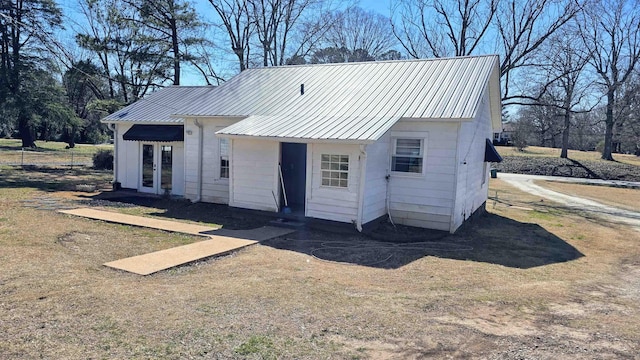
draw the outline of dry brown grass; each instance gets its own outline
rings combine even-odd
[[[268,245],[257,245],[222,258],[208,260],[145,277],[119,272],[100,265],[105,262],[193,241],[190,237],[72,217],[51,211],[26,208],[23,201],[49,195],[39,186],[0,188],[0,334],[0,359],[54,358],[165,359],[202,358],[446,358],[628,358],[638,355],[640,339],[640,264],[637,232],[598,220],[582,218],[552,204],[524,194],[495,179],[491,182],[491,199],[486,206],[493,215],[480,220],[470,229],[448,240],[475,244],[472,251],[424,256],[393,269],[339,264],[319,260],[301,252],[280,250]],[[578,250],[583,256],[564,261],[535,257],[544,254],[545,246]],[[297,234],[297,241],[315,238],[351,241],[353,237],[315,232]],[[539,262],[545,265],[522,267],[502,264]]]
[[[579,184],[551,181],[540,181],[539,184],[546,188],[562,193],[589,199],[611,206],[616,206],[625,209],[635,211],[640,211],[640,189],[622,188]]]
[[[520,151],[515,147],[509,147],[501,146],[496,148],[501,156],[523,156],[546,157],[559,157],[560,155],[561,149],[557,148],[553,148],[530,146],[524,149],[524,151]],[[568,158],[580,161],[583,160],[601,160],[601,153],[593,151],[586,151],[568,150]],[[628,154],[613,154],[614,160],[624,163],[640,166],[640,157]]]

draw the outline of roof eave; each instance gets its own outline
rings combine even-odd
[[[227,134],[216,132],[216,135],[222,138],[235,139],[243,139],[266,140],[282,142],[303,143],[320,143],[343,144],[355,144],[359,145],[364,144],[370,144],[375,143],[378,139],[332,139],[310,138],[281,137],[271,136],[255,136],[249,135]]]
[[[249,116],[247,115],[206,115],[200,114],[196,115],[180,114],[173,114],[169,116],[169,117],[177,119],[187,119],[185,118],[194,119],[215,118],[232,118],[243,119]]]
[[[154,124],[163,125],[161,124],[168,125],[183,125],[183,119],[178,119],[170,121],[147,120],[130,120],[112,119],[104,118],[99,121],[102,123],[108,124],[112,123],[117,124]]]

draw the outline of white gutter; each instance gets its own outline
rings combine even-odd
[[[367,160],[366,145],[360,145],[360,174],[358,194],[358,210],[356,222],[356,227],[359,232],[362,232],[363,219],[364,203],[364,195],[366,175],[366,164]]]
[[[216,136],[223,138],[234,139],[255,139],[281,142],[302,143],[315,143],[338,144],[353,145],[351,144],[360,145],[364,144],[366,145],[375,143],[378,139],[338,139],[304,138],[287,137],[269,136],[244,135],[228,134],[216,132]]]
[[[118,177],[117,178],[118,170],[118,139],[117,124],[113,123],[108,123],[108,126],[109,130],[113,131],[114,135],[113,137],[114,139],[114,148],[113,165],[114,173],[113,182],[114,186],[117,181]]]
[[[455,170],[455,174],[453,184],[453,197],[454,201],[450,215],[450,227],[449,232],[454,234],[454,230],[455,225],[457,210],[458,210],[456,206],[457,202],[457,196],[458,196],[457,192],[458,180],[460,169],[460,144],[459,144],[461,128],[461,124],[458,123],[456,134],[456,151]]]
[[[194,202],[200,202],[202,197],[202,182],[203,184],[202,178],[203,168],[202,170],[203,164],[203,131],[204,133],[203,125],[195,118],[194,122],[198,129],[199,138],[198,153],[197,177],[197,185],[196,187],[197,191],[196,198]]]

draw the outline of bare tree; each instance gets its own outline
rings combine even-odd
[[[295,51],[289,51],[291,39],[295,32],[312,30],[311,37],[301,37],[305,42],[314,38],[314,33],[324,32],[331,27],[332,22],[328,22],[324,14],[329,10],[325,8],[327,1],[323,0],[249,0],[249,4],[256,30],[256,35],[263,51],[263,57],[262,62],[263,66],[276,66],[285,64],[289,52],[291,56],[300,55]]]
[[[403,47],[412,58],[420,58],[428,55],[436,57],[451,56],[464,56],[474,54],[482,44],[498,8],[498,0],[399,0],[392,10],[398,19],[391,24],[393,33]]]
[[[551,38],[541,55],[541,61],[546,69],[546,76],[544,80],[547,105],[556,107],[563,119],[562,130],[562,148],[560,158],[568,158],[569,138],[573,115],[578,112],[587,112],[591,110],[584,101],[592,84],[587,81],[583,81],[584,75],[583,71],[588,61],[588,51],[579,46],[580,40],[574,31],[564,31]]]
[[[511,93],[521,69],[537,67],[535,54],[545,42],[579,13],[582,8],[581,0],[509,0],[502,2],[497,12],[496,23],[499,40],[498,52],[501,56],[501,73],[503,89],[503,105],[517,104],[528,97],[519,92],[515,94]]]
[[[536,67],[535,56],[541,45],[573,18],[582,8],[582,0],[443,0],[400,0],[393,11],[396,19],[393,23],[393,32],[410,57],[419,58],[429,55],[438,57],[451,55],[460,56],[471,55],[478,52],[496,52],[502,57],[500,66],[503,91],[503,105],[531,103],[531,95],[524,94],[521,90],[512,95],[512,89],[520,84],[513,79],[522,79],[521,69]]]
[[[232,51],[237,56],[241,72],[249,67],[250,45],[250,41],[252,34],[255,30],[255,25],[249,10],[249,4],[250,0],[209,0],[221,20],[229,38]]]
[[[392,28],[390,24],[390,18],[372,11],[367,11],[359,7],[353,7],[336,13],[336,21],[327,34],[328,41],[334,48],[344,48],[352,52],[359,50],[364,51],[372,57],[377,58],[390,51],[396,43]]]
[[[589,62],[600,78],[599,84],[604,91],[607,101],[606,109],[604,146],[601,159],[612,160],[614,128],[618,121],[614,113],[618,101],[619,91],[630,77],[640,58],[640,12],[635,1],[619,0],[594,0],[587,8],[580,20],[581,37],[586,47],[592,49],[589,58]]]

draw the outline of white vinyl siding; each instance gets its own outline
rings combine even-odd
[[[118,167],[117,172],[118,177],[116,181],[120,182],[123,188],[134,189],[138,188],[140,169],[140,149],[139,142],[135,141],[127,141],[123,140],[123,134],[132,127],[132,124],[117,124],[118,134],[118,138],[113,140],[117,142],[116,146],[118,153],[115,155],[118,157],[117,162]]]
[[[225,204],[229,204],[229,179],[220,177],[220,138],[214,133],[236,119],[215,119],[198,119],[203,126],[203,145],[202,149],[203,153],[202,164],[202,186],[201,201],[206,202]],[[185,188],[184,192],[187,199],[195,200],[197,197],[199,140],[199,128],[192,119],[187,119],[184,124],[185,128]]]
[[[358,188],[360,180],[360,163],[359,158],[360,152],[359,145],[315,144],[308,144],[307,150],[311,161],[311,174],[307,173],[310,177],[310,185],[307,189],[306,216],[316,218],[350,223],[356,221],[358,212]],[[322,154],[339,154],[343,156],[348,156],[348,176],[347,187],[334,187],[322,185]]]
[[[390,155],[394,153],[395,149],[394,139],[403,138],[409,138],[422,139],[423,169],[423,174],[392,172],[389,181],[389,206],[392,217],[395,222],[401,224],[449,231],[454,202],[456,158],[456,145],[458,126],[458,122],[445,122],[402,120],[391,129],[388,151]]]
[[[363,223],[365,224],[386,214],[388,187],[387,175],[390,173],[389,158],[391,143],[390,145],[391,138],[388,132],[382,138],[366,147],[367,156],[366,175],[363,209]]]
[[[274,141],[250,139],[235,139],[231,140],[230,183],[230,205],[235,207],[276,212],[279,209],[273,194],[279,194],[278,171],[278,166],[280,143]]]
[[[493,131],[491,127],[489,97],[486,91],[479,106],[478,115],[473,121],[461,123],[458,144],[459,163],[457,177],[455,209],[453,213],[453,221],[449,231],[453,232],[481,206],[486,202],[488,194],[488,173],[486,169],[489,164],[484,162],[484,155],[487,138],[491,138]]]

